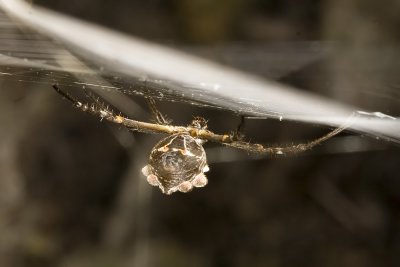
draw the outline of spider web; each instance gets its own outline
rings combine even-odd
[[[168,101],[178,101],[200,106],[228,110],[241,115],[262,118],[272,118],[335,126],[342,125],[351,114],[358,113],[358,119],[350,126],[352,130],[397,143],[400,142],[400,125],[397,117],[388,115],[379,111],[370,112],[313,94],[249,74],[207,60],[131,37],[129,37],[40,8],[31,7],[20,1],[14,0],[2,0],[0,5],[8,14],[1,13],[0,73],[3,78],[25,83],[38,83],[48,85],[55,83],[68,88],[91,88],[123,112],[129,113],[124,95],[145,95]],[[302,53],[303,57],[294,57],[300,53],[294,49],[291,62],[282,62],[286,66],[286,72],[294,71],[324,55],[330,49],[323,49],[313,44],[303,44],[310,53]],[[278,63],[276,68],[268,71],[258,68],[258,71],[248,70],[275,79],[283,75]],[[272,52],[263,57],[273,61]],[[238,47],[232,47],[233,54],[238,55]],[[393,99],[397,99],[392,90],[388,95]],[[85,36],[92,36],[91,41],[87,43]],[[8,19],[10,14],[19,22]],[[246,55],[245,60],[252,59]],[[252,58],[260,58],[258,54]]]

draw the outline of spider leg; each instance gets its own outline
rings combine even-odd
[[[74,106],[79,107],[83,105],[82,103],[75,98],[71,96],[71,95],[66,92],[62,91],[58,86],[59,85],[53,84],[52,87],[56,92],[68,100],[73,103]]]
[[[274,155],[291,155],[303,152],[307,150],[311,149],[315,146],[331,138],[340,133],[351,125],[355,115],[351,115],[347,121],[341,126],[337,128],[317,139],[304,143],[296,144],[292,145],[278,146],[264,146],[264,145],[245,142],[240,140],[238,141],[225,142],[224,144],[238,149],[241,149],[256,153]]]
[[[243,132],[243,130],[245,126],[245,116],[241,115],[240,117],[240,121],[235,131],[232,132],[232,139],[237,141],[242,140],[243,140],[245,136]]]
[[[170,124],[170,120],[163,116],[161,112],[157,109],[155,100],[151,97],[148,96],[145,98],[148,106],[152,114],[153,118],[157,123],[162,125],[166,125]]]
[[[54,84],[52,87],[55,91],[66,99],[71,102],[74,107],[84,112],[101,118],[114,123],[122,125],[132,131],[136,131],[150,133],[158,133],[171,134],[183,132],[187,132],[186,128],[177,126],[163,125],[144,122],[133,120],[120,115],[115,114],[113,111],[106,107],[97,99],[94,99],[95,100],[93,104],[83,103],[68,93],[63,91],[58,85]],[[93,100],[93,95],[91,97]]]

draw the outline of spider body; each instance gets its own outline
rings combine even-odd
[[[202,187],[206,185],[208,181],[204,173],[209,170],[206,159],[206,154],[202,145],[204,141],[193,137],[188,134],[174,134],[163,139],[155,145],[150,154],[149,159],[149,163],[141,170],[151,185],[159,187],[164,194],[171,194],[177,191],[186,192],[191,191],[195,187]]]

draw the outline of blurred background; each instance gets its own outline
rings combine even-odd
[[[6,79],[0,75],[0,266],[81,266],[376,266],[400,266],[400,152],[397,144],[347,132],[310,151],[293,157],[261,158],[214,144],[205,144],[210,167],[208,186],[186,194],[163,195],[157,188],[149,186],[140,172],[153,146],[163,136],[129,132],[125,129],[80,112],[54,92],[48,84],[19,82],[17,78]],[[400,110],[399,42],[400,38],[400,1],[344,0],[205,0],[131,1],[92,0],[54,1],[41,0],[34,3],[132,35],[204,57],[208,59],[368,110],[398,117]],[[294,143],[319,137],[331,129],[325,127],[265,119],[247,119],[244,130],[247,139],[259,143]],[[234,131],[240,120],[239,116],[224,110],[191,105],[177,101],[158,101],[158,108],[178,125],[187,125],[194,116],[202,116],[209,120],[209,128],[220,133]],[[142,97],[133,96],[129,114],[138,120],[151,121]],[[7,54],[9,48],[2,46],[1,54]]]

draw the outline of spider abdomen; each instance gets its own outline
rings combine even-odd
[[[205,186],[207,182],[204,172],[208,170],[205,152],[201,142],[187,134],[174,134],[163,139],[158,143],[157,143],[151,152],[149,159],[149,164],[143,169],[143,173],[147,176],[149,183],[155,186],[159,186],[162,191],[167,194],[170,194],[176,191],[186,192],[191,190],[194,186],[198,187]]]

